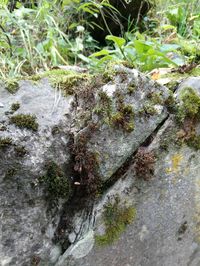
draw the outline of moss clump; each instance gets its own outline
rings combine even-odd
[[[48,71],[47,71],[41,74],[40,74],[30,77],[31,80],[36,81],[37,81],[43,78],[48,78],[52,86],[60,88],[64,93],[66,95],[71,95],[74,93],[75,87],[79,85],[79,84],[83,85],[83,81],[84,82],[88,83],[86,82],[90,81],[92,76],[88,74],[84,73],[78,73],[74,71],[56,69]]]
[[[136,88],[137,87],[133,84],[132,84],[128,86],[127,91],[128,89],[128,94],[131,95],[135,92]]]
[[[49,197],[55,200],[59,199],[60,198],[67,198],[68,200],[70,193],[70,183],[68,178],[65,174],[64,172],[55,162],[51,161],[46,166],[46,175],[42,177],[42,180],[46,186]]]
[[[101,92],[100,91],[98,95],[99,97],[99,101],[97,105],[94,109],[94,113],[98,115],[103,117],[105,120],[105,121],[109,120],[112,112],[112,101],[111,97],[108,96],[106,92],[102,91]]]
[[[121,233],[125,230],[127,225],[131,224],[134,219],[136,215],[136,211],[134,207],[130,207],[122,206],[119,205],[119,199],[117,196],[114,203],[108,202],[104,207],[103,218],[105,226],[105,234],[103,235],[98,235],[95,237],[97,245],[106,245],[111,244],[119,238]]]
[[[148,116],[150,115],[154,116],[153,115],[157,114],[157,111],[153,103],[147,102],[142,106],[144,107],[140,110],[140,114],[144,114]]]
[[[148,180],[152,178],[154,174],[154,170],[156,159],[153,152],[149,151],[145,148],[141,147],[143,148],[140,148],[135,156],[134,161],[134,167],[136,175],[139,178],[141,178],[145,180]]]
[[[14,81],[8,81],[5,88],[9,93],[13,94],[17,92],[19,88],[19,86],[18,82]]]
[[[3,149],[9,147],[11,144],[12,146],[12,139],[7,137],[3,138],[0,138],[0,149]]]
[[[194,89],[190,87],[186,87],[181,91],[180,96],[181,103],[180,104],[178,107],[177,117],[180,122],[182,122],[186,119],[184,118],[192,118],[190,119],[198,118],[199,120],[200,116],[200,96],[196,93]]]
[[[195,136],[191,136],[187,141],[187,145],[192,148],[196,150],[199,150],[200,148],[200,136],[194,135]]]
[[[167,108],[170,112],[175,112],[176,108],[176,105],[174,95],[172,91],[170,91],[169,94],[168,98],[164,101],[164,103]]]
[[[17,111],[20,107],[20,105],[17,101],[15,104],[14,102],[11,106],[11,109],[13,112]]]
[[[8,169],[5,175],[5,178],[10,178],[14,176],[15,174],[16,176],[17,170],[18,169],[13,168],[9,168],[11,169]]]
[[[125,130],[127,132],[132,132],[134,129],[134,121],[133,123],[134,114],[133,107],[130,105],[122,105],[119,111],[111,116],[111,122],[113,126],[117,128],[121,128]]]
[[[195,124],[191,120],[190,123],[184,123],[184,128],[177,132],[177,144],[179,145],[186,144],[190,147],[196,150],[199,150],[200,148],[200,135],[197,135]]]
[[[98,153],[88,150],[87,145],[88,141],[90,140],[91,134],[91,133],[95,131],[96,129],[95,125],[90,125],[90,127],[88,127],[88,131],[86,131],[79,135],[75,142],[72,146],[72,152],[74,159],[74,169],[77,174],[78,179],[77,180],[81,185],[82,191],[85,195],[89,195],[91,197],[97,197],[101,186],[101,181],[98,174],[99,160]]]
[[[28,114],[20,114],[16,115],[10,117],[10,122],[14,124],[20,128],[26,128],[30,130],[37,131],[38,129],[38,123],[36,121],[36,116]]]
[[[18,157],[22,157],[25,156],[27,152],[24,146],[16,146],[14,149],[16,154]]]
[[[163,100],[162,93],[160,92],[151,92],[153,93],[149,93],[147,96],[152,104],[154,105],[158,104],[162,105],[163,104]]]
[[[114,70],[114,66],[117,64],[113,62],[109,63],[108,63],[104,72],[103,73],[103,80],[106,84],[107,83],[114,80],[114,78],[116,75],[117,71]]]

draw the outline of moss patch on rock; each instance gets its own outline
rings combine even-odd
[[[10,122],[14,124],[18,127],[21,128],[25,128],[31,130],[36,131],[38,130],[38,126],[39,126],[36,120],[36,116],[28,114],[18,114],[10,117]]]
[[[71,191],[71,186],[68,178],[60,166],[58,166],[53,160],[46,165],[46,173],[41,179],[41,180],[46,186],[48,197],[53,200],[58,200],[59,198],[63,198],[68,199]]]
[[[6,87],[5,88],[9,93],[14,94],[18,91],[19,87],[19,85],[17,81],[13,81],[9,80],[6,82]]]
[[[111,122],[113,126],[117,128],[121,128],[127,132],[132,132],[134,129],[134,121],[133,123],[134,115],[134,111],[132,106],[130,105],[122,105],[120,109],[117,113],[114,113],[111,117]]]
[[[181,103],[179,104],[178,109],[177,116],[179,121],[183,122],[185,118],[189,117],[190,118],[200,118],[200,96],[196,93],[194,89],[190,87],[186,87],[181,91],[180,96]]]
[[[91,75],[87,73],[78,73],[74,71],[64,70],[59,69],[55,69],[53,70],[47,71],[43,73],[32,76],[28,79],[35,81],[37,81],[43,78],[48,78],[48,79],[53,87],[57,87],[61,89],[64,93],[66,95],[71,95],[74,93],[75,89],[78,85],[83,85],[83,82],[88,82],[92,79],[92,75]]]
[[[13,112],[17,111],[20,107],[20,105],[17,101],[15,104],[14,102],[11,106],[11,109]]]
[[[105,234],[101,235],[96,235],[95,239],[97,244],[100,245],[107,245],[111,244],[117,240],[120,236],[123,231],[125,230],[127,225],[131,224],[134,219],[136,215],[136,209],[133,207],[122,206],[120,205],[120,201],[118,197],[116,197],[114,203],[109,202],[104,206],[103,217],[104,222],[105,226]]]
[[[11,144],[12,146],[12,139],[8,137],[4,137],[6,138],[0,138],[0,150],[3,149],[4,149],[10,146]]]

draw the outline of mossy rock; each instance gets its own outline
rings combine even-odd
[[[84,81],[85,82],[91,81],[92,77],[92,75],[85,73],[78,73],[74,71],[69,70],[53,69],[55,70],[50,70],[43,73],[39,74],[29,77],[30,80],[34,81],[38,81],[42,79],[43,78],[48,78],[52,86],[62,90],[63,91],[65,95],[72,95],[74,92],[76,87],[81,84],[82,86]]]
[[[37,122],[36,121],[36,116],[28,114],[16,114],[18,115],[14,115],[10,117],[10,122],[14,124],[18,127],[21,128],[25,128],[33,131],[37,131],[38,130],[38,126],[39,126]]]
[[[103,217],[104,222],[105,226],[105,234],[101,235],[96,235],[95,240],[96,238],[96,243],[99,245],[107,245],[111,244],[117,240],[120,236],[122,232],[126,229],[126,226],[132,223],[136,215],[136,209],[133,207],[121,206],[120,203],[118,196],[113,203],[109,202],[104,206]]]
[[[46,185],[48,196],[51,200],[58,200],[59,198],[68,199],[71,193],[71,185],[68,178],[62,169],[58,164],[53,161],[50,161],[46,166],[46,174],[41,178],[42,182]]]
[[[7,137],[3,138],[0,138],[0,150],[3,149],[4,149],[10,146],[11,144],[12,146],[12,139]]]

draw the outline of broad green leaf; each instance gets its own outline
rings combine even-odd
[[[91,53],[90,57],[98,57],[108,55],[110,54],[110,51],[104,49],[100,51],[92,54]]]
[[[107,40],[113,41],[120,49],[126,42],[127,41],[123,38],[111,35],[107,35],[106,37],[106,41]]]

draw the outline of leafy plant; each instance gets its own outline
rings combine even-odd
[[[91,55],[92,63],[96,63],[97,66],[101,66],[108,61],[127,61],[131,65],[136,67],[144,71],[148,71],[153,69],[157,67],[163,67],[173,65],[171,66],[176,66],[180,63],[175,60],[168,59],[170,58],[166,54],[172,51],[176,51],[180,46],[175,44],[163,44],[155,39],[146,40],[144,35],[141,34],[136,32],[135,36],[131,36],[131,40],[127,40],[123,38],[115,36],[110,35],[105,38],[113,43],[114,49],[110,50],[108,49],[104,49]],[[99,61],[95,59],[100,58]]]

